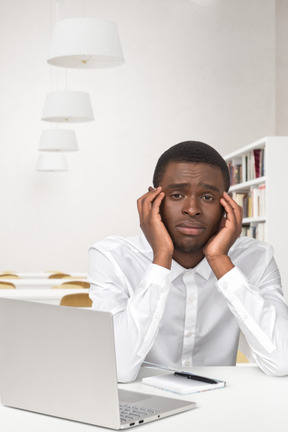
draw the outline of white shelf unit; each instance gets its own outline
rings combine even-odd
[[[288,171],[288,137],[280,136],[270,136],[261,139],[234,152],[229,154],[224,157],[227,163],[232,160],[239,159],[255,149],[264,149],[264,165],[265,169],[264,176],[248,181],[236,184],[230,187],[230,192],[241,192],[248,191],[254,186],[261,184],[265,184],[265,215],[253,218],[243,218],[243,224],[256,224],[265,222],[265,241],[271,244],[274,248],[276,260],[281,273],[283,289],[285,294],[286,299],[288,299],[288,256],[287,252],[288,236],[288,180],[286,176]]]

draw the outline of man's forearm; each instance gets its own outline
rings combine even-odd
[[[151,265],[150,269],[135,291],[134,296],[130,297],[126,309],[114,315],[114,326],[117,364],[118,380],[122,382],[128,382],[133,381],[136,377],[141,365],[152,346],[159,330],[159,325],[162,317],[170,287],[170,272],[166,269]]]
[[[231,260],[227,255],[217,255],[219,256],[207,257],[206,257],[209,264],[218,280],[235,267]]]
[[[277,270],[273,261],[267,268],[265,273],[262,277],[263,282],[258,280],[255,289],[255,279],[252,285],[241,271],[236,267],[219,280],[218,285],[219,290],[227,300],[227,305],[237,320],[240,328],[245,336],[255,359],[261,369],[268,375],[288,375],[288,311],[287,306],[278,291],[280,278],[277,278]],[[271,282],[266,288],[266,283],[265,279]]]
[[[171,269],[172,261],[172,255],[168,253],[157,253],[159,254],[154,254],[153,264],[156,264],[169,270]]]

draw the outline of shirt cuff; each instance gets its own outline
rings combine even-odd
[[[150,297],[151,305],[156,306],[155,302],[157,303],[160,295],[167,295],[170,288],[171,276],[171,271],[161,266],[152,263],[148,265],[148,266],[142,278],[141,282],[138,286],[134,293],[133,299],[143,296],[152,286],[154,288],[150,292]]]
[[[227,297],[229,297],[229,294],[235,293],[240,287],[243,287],[243,281],[246,285],[246,279],[242,272],[236,267],[234,267],[218,280],[217,285],[220,291]]]
[[[260,295],[254,290],[252,291],[249,287],[249,283],[243,273],[237,268],[235,267],[223,276],[223,277],[218,280],[217,285],[219,290],[227,300],[232,307],[232,311],[238,318],[241,324],[249,330],[268,353],[271,353],[276,350],[276,346],[272,341],[257,323],[254,318],[252,313],[250,313],[246,305],[248,299],[249,302],[249,295],[247,296],[248,292],[251,291],[252,299],[250,296],[250,310],[252,306],[252,301],[258,300],[252,297]]]
[[[167,281],[167,277],[169,277],[171,272],[170,270],[164,267],[151,263],[148,267],[142,279],[146,281],[144,282],[152,283],[157,285],[161,285]]]

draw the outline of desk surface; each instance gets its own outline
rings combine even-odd
[[[36,272],[38,273],[34,272],[26,273],[28,272],[23,273],[15,272],[10,272],[8,271],[4,273],[7,274],[16,274],[19,278],[24,279],[48,279],[51,274],[60,273],[64,273],[62,272]],[[69,276],[75,278],[87,278],[87,273],[72,273],[68,272]],[[0,272],[0,277],[2,274],[1,280],[8,280],[9,276],[5,278],[5,276],[3,279],[3,272]]]
[[[0,289],[0,297],[7,298],[16,298],[14,299],[33,301],[47,303],[55,304],[59,304],[61,299],[64,295],[78,293],[87,293],[89,290],[81,288],[63,289],[52,289],[50,288],[46,289],[42,289],[36,290],[38,289],[22,289],[21,290],[15,289]]]
[[[236,367],[194,367],[192,372],[224,380],[228,383],[226,388],[187,396],[179,396],[179,398],[191,400],[197,402],[198,408],[194,410],[167,418],[138,427],[134,430],[146,432],[194,432],[270,432],[274,430],[278,432],[288,432],[288,377],[272,377],[266,376],[255,366],[240,366]],[[63,432],[92,432],[108,430],[93,426],[5,407],[0,405],[0,430],[4,432],[51,432],[55,430]],[[145,368],[141,372],[136,383],[121,385],[125,389],[152,393],[175,397],[172,393],[154,389],[141,383],[141,377],[155,374],[155,372]]]
[[[14,284],[17,290],[22,289],[44,289],[51,288],[54,286],[62,285],[63,283],[67,283],[75,281],[78,281],[83,282],[83,281],[87,282],[87,279],[72,278],[70,279],[52,279],[44,278],[40,279],[34,278],[27,278],[25,279],[0,279],[0,282],[9,282]]]

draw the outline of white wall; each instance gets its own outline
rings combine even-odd
[[[41,130],[49,126],[40,120],[45,95],[49,90],[64,87],[64,75],[47,64],[51,26],[55,19],[55,3],[48,0],[0,0],[0,195],[1,199],[0,228],[1,249],[0,266],[1,270],[36,271],[56,269],[67,271],[87,271],[87,252],[90,245],[110,234],[131,235],[139,231],[136,207],[136,199],[145,192],[150,184],[154,166],[159,156],[165,149],[182,140],[195,139],[209,143],[224,154],[264,136],[275,135],[275,0],[212,0],[203,2],[186,0],[86,0],[86,15],[106,18],[117,22],[126,62],[123,66],[111,69],[68,72],[68,85],[71,90],[81,90],[90,92],[95,116],[95,122],[75,126],[80,148],[80,152],[68,155],[69,171],[65,173],[42,173],[35,170],[38,144]],[[62,0],[60,4],[60,17],[81,16],[83,1]]]
[[[275,94],[276,108],[275,112],[276,128],[276,135],[287,135],[288,123],[287,121],[288,117],[288,79],[287,81],[288,73],[288,46],[287,42],[288,38],[288,4],[287,0],[276,0],[276,17],[275,36],[276,40],[275,47],[275,62],[276,66],[275,89]]]

